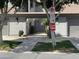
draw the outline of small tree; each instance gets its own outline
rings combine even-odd
[[[2,31],[3,25],[6,24],[4,23],[8,21],[7,16],[7,15],[12,9],[13,8],[18,6],[19,8],[20,6],[20,5],[22,1],[23,0],[0,0],[0,7],[1,13],[0,26],[0,43],[1,43],[3,38],[2,37]],[[10,2],[14,5],[8,10],[8,2]],[[14,3],[13,4],[13,2],[14,2]]]

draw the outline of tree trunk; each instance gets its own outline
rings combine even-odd
[[[50,20],[49,22],[50,18],[47,8],[46,7],[46,6],[45,2],[47,1],[43,1],[43,6],[45,10],[47,17],[48,24],[47,28],[49,26]],[[48,35],[49,38],[51,38],[50,28],[46,30],[48,30],[47,36]]]
[[[49,24],[50,20],[49,22],[50,19],[48,11],[46,7],[46,4],[44,0],[43,2],[43,6],[45,10],[47,16],[48,24]]]
[[[0,42],[1,44],[3,40],[2,33],[2,26],[0,26]]]
[[[6,12],[5,15],[3,15],[5,14],[1,15],[0,26],[0,43],[4,42],[3,41],[3,37],[2,32],[3,26],[6,21]]]

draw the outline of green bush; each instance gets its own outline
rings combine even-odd
[[[48,20],[46,19],[45,18],[42,22],[42,23],[45,27],[45,33],[47,33],[47,35],[50,39],[51,38],[51,34],[49,28]]]
[[[48,37],[51,38],[51,33],[49,29],[49,26],[46,26],[45,31],[46,32]]]

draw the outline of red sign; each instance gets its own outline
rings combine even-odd
[[[49,26],[51,31],[55,32],[56,29],[55,24],[56,23],[50,23],[50,25]]]

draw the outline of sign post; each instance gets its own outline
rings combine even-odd
[[[56,26],[55,21],[55,9],[54,5],[50,7],[50,21],[49,25],[51,33],[52,43],[54,49],[56,45],[56,43],[55,38],[56,40],[55,35]]]

